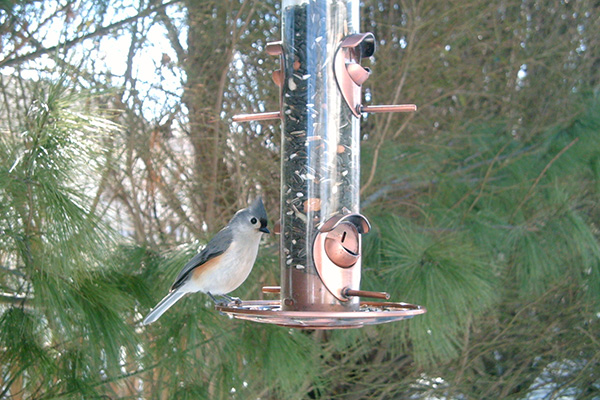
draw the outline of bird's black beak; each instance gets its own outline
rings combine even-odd
[[[265,218],[260,218],[260,226],[259,231],[265,233],[269,234],[270,232],[267,227],[267,219]]]

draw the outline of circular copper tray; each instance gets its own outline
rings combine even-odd
[[[279,300],[249,300],[238,304],[231,302],[225,305],[215,305],[216,310],[229,315],[235,318],[263,323],[269,323],[287,327],[305,329],[334,329],[357,328],[367,325],[372,325],[392,322],[410,318],[425,313],[426,309],[420,306],[406,303],[378,302],[360,302],[360,311],[337,311],[333,312],[323,311],[283,311]]]

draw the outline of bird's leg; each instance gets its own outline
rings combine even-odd
[[[207,294],[213,301],[216,305],[224,305],[224,304],[223,300],[218,300],[209,292],[207,292]]]
[[[229,295],[224,294],[220,296],[222,296],[226,298],[231,302],[233,302],[237,305],[238,305],[242,304],[242,300],[240,298],[234,297],[229,296]]]

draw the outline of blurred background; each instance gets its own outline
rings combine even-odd
[[[59,0],[55,1],[1,0],[0,17],[0,399],[600,399],[600,2],[583,0],[362,1],[361,30],[375,33],[377,53],[363,63],[374,71],[363,89],[366,104],[417,103],[418,113],[369,115],[362,120],[361,208],[375,229],[364,237],[363,290],[389,290],[393,300],[423,305],[429,313],[407,321],[346,331],[299,331],[220,317],[206,295],[188,296],[152,326],[140,328],[140,320],[165,293],[182,265],[250,199],[262,194],[271,224],[279,218],[280,124],[230,122],[234,114],[278,110],[278,89],[269,77],[279,60],[264,53],[266,42],[280,40],[280,1]],[[262,299],[261,286],[279,284],[278,241],[273,234],[262,242],[257,263],[247,282],[232,295],[250,299]]]

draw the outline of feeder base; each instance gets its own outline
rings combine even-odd
[[[280,300],[251,300],[236,304],[232,302],[225,305],[216,305],[215,309],[235,318],[263,323],[269,323],[291,328],[308,329],[341,329],[358,328],[368,325],[382,324],[410,318],[425,313],[426,309],[420,306],[406,303],[380,302],[361,302],[359,311],[282,311]]]

